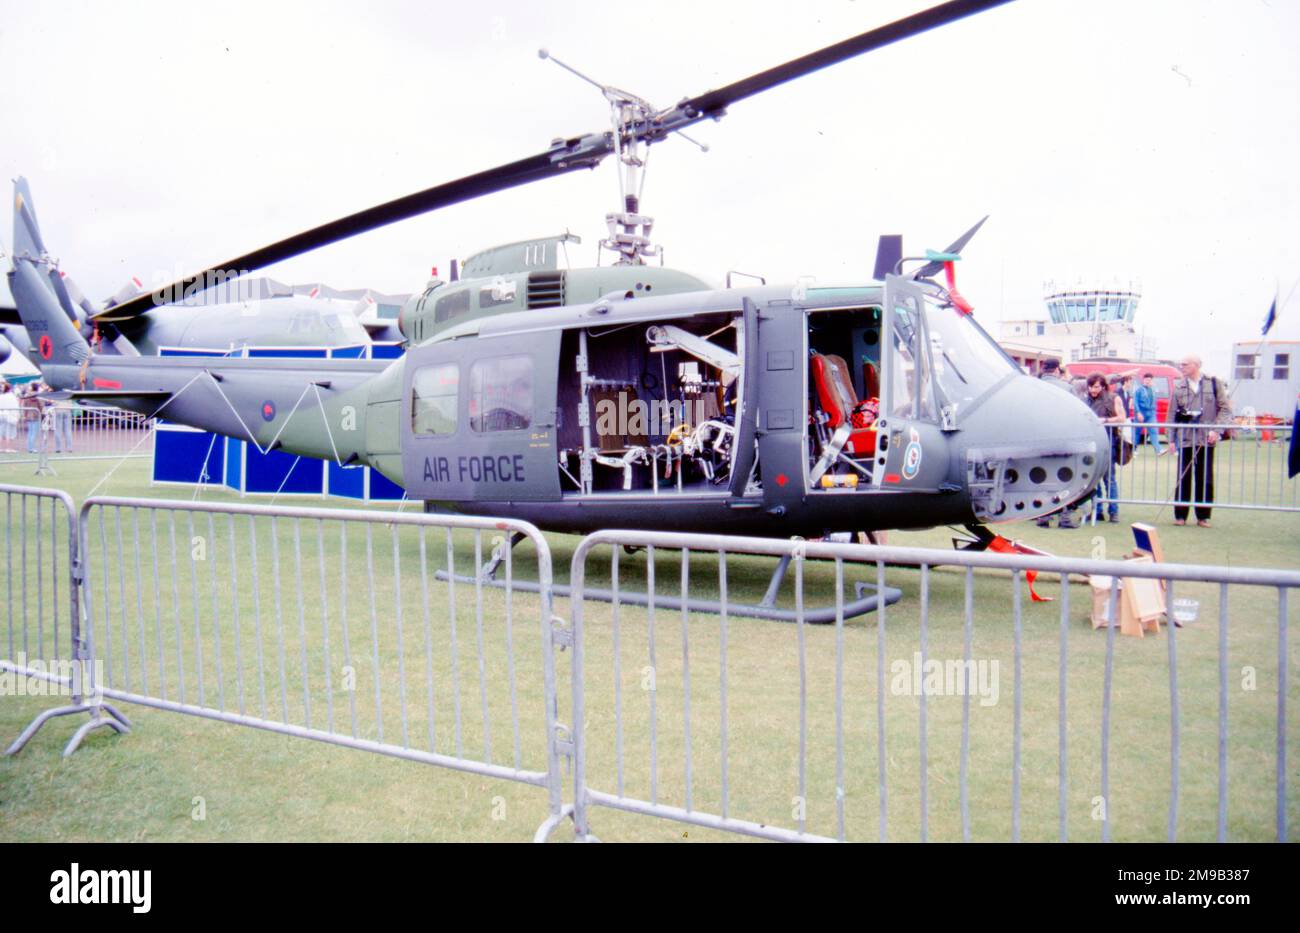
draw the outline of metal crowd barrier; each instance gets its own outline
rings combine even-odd
[[[5,521],[4,535],[7,565],[2,581],[7,623],[0,670],[12,676],[13,695],[68,697],[69,703],[43,711],[11,745],[5,754],[17,753],[46,721],[56,717],[84,713],[91,717],[71,737],[63,754],[70,755],[92,729],[105,727],[126,733],[131,725],[94,690],[93,660],[83,635],[79,585],[80,571],[76,507],[68,493],[59,490],[0,485]]]
[[[65,460],[120,459],[124,457],[147,457],[153,452],[149,437],[155,426],[155,420],[142,414],[112,408],[80,407],[75,410],[56,403],[42,412],[35,431],[29,431],[28,422],[22,419],[16,426],[16,437],[3,442],[6,446],[0,448],[0,463],[44,463],[50,459]]]
[[[1294,425],[1235,424],[1198,426],[1171,423],[1141,424],[1108,425],[1112,440],[1112,452],[1118,450],[1118,437],[1135,445],[1128,464],[1112,467],[1115,471],[1117,491],[1109,490],[1107,480],[1099,487],[1095,499],[1098,508],[1108,508],[1113,503],[1222,508],[1292,512],[1300,511],[1300,482],[1287,476],[1288,452]],[[1207,435],[1211,431],[1228,435],[1209,448],[1213,454],[1190,456],[1171,443],[1178,436]],[[1200,439],[1200,450],[1208,449]],[[1199,445],[1188,443],[1188,451]]]
[[[8,751],[15,752],[52,716],[89,713],[65,755],[94,727],[126,732],[131,724],[108,701],[123,701],[547,788],[549,810],[538,840],[572,815],[577,839],[593,839],[592,810],[605,808],[774,840],[1022,838],[1129,838],[1256,837],[1270,808],[1277,840],[1288,838],[1287,726],[1289,590],[1300,586],[1300,572],[1077,559],[700,535],[605,530],[582,540],[572,558],[572,627],[553,617],[551,555],[546,540],[529,524],[492,518],[100,497],[88,500],[78,514],[64,492],[0,485],[6,524],[4,673],[58,686],[72,701],[38,716]],[[1080,601],[1078,575],[1163,580],[1171,619],[1198,601],[1206,620],[1164,629],[1165,645],[1090,629],[1089,615],[1118,618],[1120,592],[1109,585]],[[793,623],[737,617],[727,609],[755,600],[765,587],[771,558],[791,558],[794,570],[776,601],[792,612]],[[887,576],[907,597],[867,618],[846,622],[844,609],[859,577],[883,586]],[[561,722],[558,659],[571,647],[571,710]],[[828,600],[837,608],[831,624],[814,626],[804,608]],[[1055,592],[1057,605],[1025,599],[1025,583]],[[717,615],[692,612],[691,589],[723,610]],[[611,604],[583,600],[591,581],[608,590]],[[572,764],[573,804],[563,802],[564,764]],[[516,651],[516,642],[541,636],[540,651]],[[498,581],[482,572],[488,554],[498,560]],[[533,552],[512,553],[515,538],[530,540]]]
[[[573,721],[587,726],[574,732],[574,822],[578,839],[594,838],[591,813],[597,806],[779,841],[931,838],[931,818],[944,814],[951,838],[998,837],[1019,841],[1026,793],[1041,832],[1054,808],[1056,837],[1065,842],[1081,820],[1109,841],[1115,820],[1178,839],[1182,805],[1186,836],[1209,832],[1197,821],[1215,803],[1214,837],[1228,839],[1230,707],[1239,704],[1250,721],[1236,721],[1250,752],[1234,759],[1233,780],[1259,797],[1276,788],[1275,836],[1287,839],[1288,590],[1300,586],[1299,572],[1044,557],[687,534],[603,531],[585,537],[572,558]],[[1071,573],[1164,580],[1168,605],[1191,594],[1218,607],[1216,644],[1205,627],[1167,628],[1167,649],[1116,649],[1116,626],[1094,633],[1067,582]],[[794,625],[655,611],[655,594],[688,592],[693,584],[728,603],[747,555],[793,556]],[[1263,620],[1276,611],[1276,728],[1274,773],[1261,772],[1258,723],[1269,686],[1230,703],[1230,658],[1262,666],[1273,645]],[[910,576],[910,600],[878,611],[872,624],[844,624],[845,578],[863,572],[884,584],[887,563],[893,585]],[[1131,813],[1133,785],[1168,781],[1167,818],[1157,830],[1154,813]],[[613,600],[606,611],[582,599],[593,558],[606,550]],[[806,590],[831,591],[839,611],[832,626],[802,622]],[[1024,604],[1022,577],[1034,572],[1043,583],[1060,582],[1059,602]],[[1155,671],[1168,677],[1167,694],[1135,704],[1133,696]],[[1163,731],[1170,767],[1163,775],[1151,770],[1152,743]],[[994,625],[975,625],[975,603],[1007,607]],[[941,668],[948,693],[913,688]],[[1217,679],[1204,664],[1178,665],[1183,644],[1196,660],[1217,661]],[[1116,619],[1119,589],[1110,586],[1106,618]],[[1010,668],[1010,711],[996,679]],[[620,558],[620,547],[646,548],[644,559]],[[644,609],[618,599],[627,590],[649,603]],[[1229,587],[1237,590],[1243,609],[1229,613]],[[1050,741],[1048,702],[1056,707],[1055,743]],[[985,681],[991,665],[994,700],[986,705]],[[992,802],[1007,821],[975,806]],[[1105,638],[1103,664],[1095,640]]]
[[[528,522],[408,513],[98,497],[87,500],[78,515],[88,656],[100,660],[92,690],[103,697],[547,788],[552,824],[563,817],[555,735],[554,672],[551,653],[551,555],[545,539]],[[510,535],[531,541],[535,550],[523,563],[541,586],[540,595],[516,593],[512,583],[521,557],[502,545]],[[501,546],[504,587],[489,587],[476,570],[494,546]],[[542,651],[516,651],[516,643],[539,638]]]

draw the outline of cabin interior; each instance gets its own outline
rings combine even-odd
[[[561,488],[565,495],[727,493],[731,485],[737,410],[743,390],[743,321],[739,312],[707,314],[655,324],[640,323],[566,332],[562,338],[558,390],[557,440]],[[806,405],[809,490],[822,492],[870,489],[880,388],[881,313],[878,307],[814,311],[808,316],[807,345],[793,349],[807,356]],[[761,485],[761,464],[757,459],[748,486]]]

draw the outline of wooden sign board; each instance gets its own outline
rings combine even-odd
[[[1112,576],[1095,575],[1088,577],[1092,588],[1092,602],[1091,623],[1095,630],[1111,622],[1109,610],[1112,587],[1118,585],[1119,591],[1116,598],[1121,634],[1143,638],[1145,631],[1159,631],[1159,620],[1166,610],[1162,581],[1156,579],[1124,577],[1117,581]],[[1133,563],[1152,563],[1152,558],[1145,556],[1131,559]]]
[[[1122,583],[1120,597],[1123,607],[1121,613],[1121,633],[1142,637],[1144,630],[1159,631],[1159,620],[1166,610],[1162,581],[1151,578],[1124,577]],[[1132,558],[1131,563],[1154,564],[1150,556]]]
[[[1142,523],[1133,523],[1131,527],[1134,537],[1136,551],[1142,555],[1148,555],[1156,562],[1164,562],[1165,558],[1158,531],[1154,526]]]

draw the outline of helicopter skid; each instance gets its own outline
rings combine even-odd
[[[854,586],[855,598],[842,604],[842,618],[846,620],[876,611],[881,605],[882,594],[875,585],[855,581]],[[763,604],[752,605],[727,602],[725,615],[746,617],[785,622],[798,622],[800,617],[796,611]],[[722,615],[724,608],[719,600],[686,598],[655,594],[654,607],[668,611],[686,610]],[[837,616],[836,607],[831,605],[820,607],[804,607],[801,620],[810,624],[834,624]],[[458,574],[450,575],[443,569],[434,573],[439,580],[504,588],[506,583],[495,579]],[[617,594],[618,603],[626,605],[648,606],[650,601],[647,593],[620,590]],[[584,599],[603,602],[615,602],[616,594],[609,589],[585,588],[583,594]],[[888,586],[883,589],[883,606],[893,605],[902,598],[902,590]],[[535,582],[514,580],[511,588],[534,593],[541,592],[541,585]],[[551,589],[555,596],[566,598],[571,597],[571,587],[555,583]]]

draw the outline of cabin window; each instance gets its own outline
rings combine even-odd
[[[470,293],[468,289],[461,289],[438,300],[435,306],[435,323],[441,323],[453,319],[470,310]]]
[[[471,365],[469,383],[469,417],[471,429],[478,433],[486,433],[524,429],[530,426],[534,402],[533,391],[533,362],[531,356],[521,355],[481,360]]]
[[[1289,377],[1289,353],[1276,353],[1274,361],[1273,380],[1287,380]]]
[[[1236,359],[1236,370],[1233,378],[1240,380],[1252,380],[1259,378],[1258,363],[1259,358],[1258,354],[1237,354]]]
[[[459,373],[457,365],[449,363],[421,368],[414,374],[412,398],[412,429],[416,435],[447,435],[455,432],[457,420],[458,386]]]

